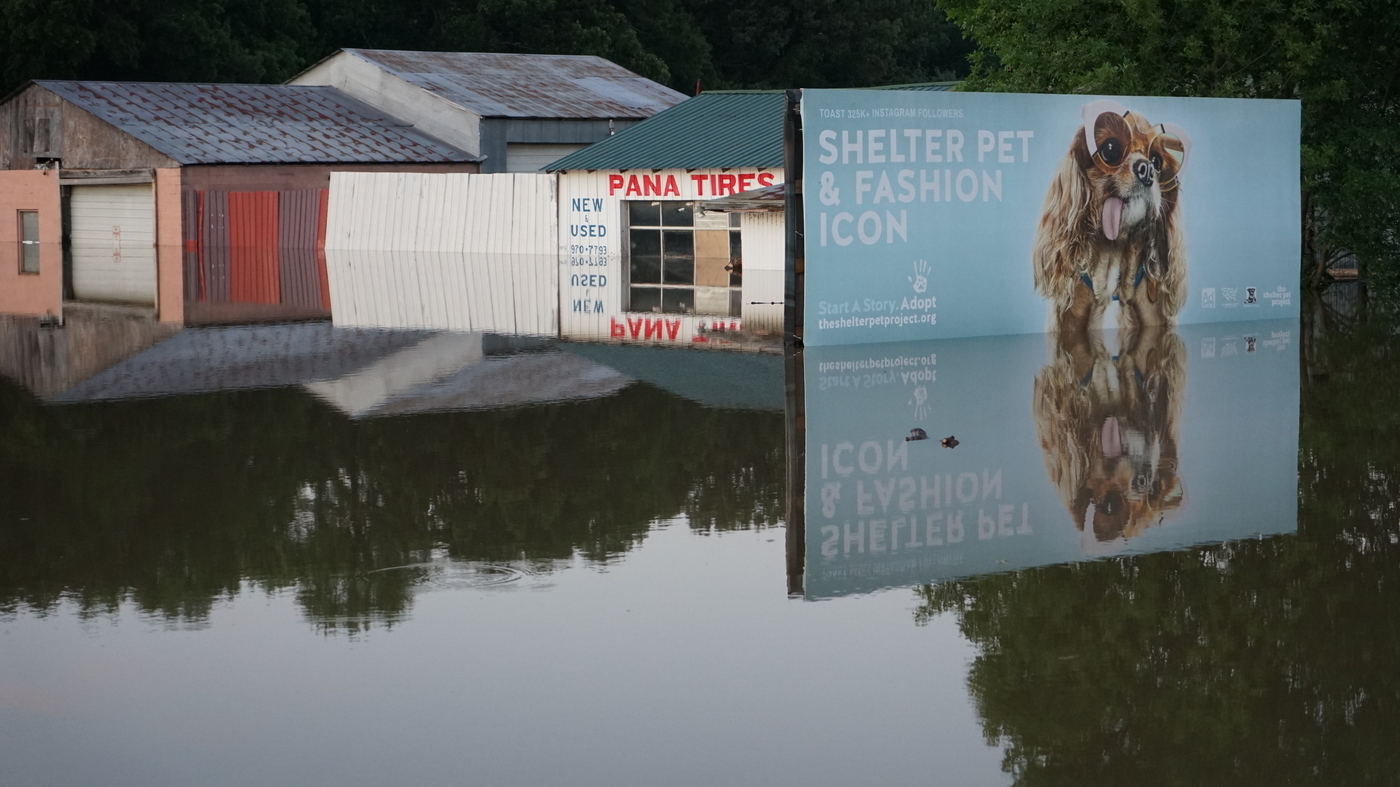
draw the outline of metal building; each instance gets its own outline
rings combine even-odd
[[[482,158],[482,172],[537,172],[553,160],[624,129],[684,100],[686,96],[597,56],[430,52],[342,49],[288,81],[295,85],[329,85],[373,106],[414,123],[420,129]]]
[[[785,93],[779,91],[715,91],[698,95],[632,128],[548,165],[559,173],[560,323],[562,336],[673,344],[715,341],[740,330],[778,331],[782,321],[784,242],[782,213],[766,212],[731,213],[707,210],[707,201],[783,183],[782,119]]]
[[[0,246],[8,253],[7,235],[13,215],[22,259],[15,266],[0,264],[0,312],[61,318],[65,300],[129,304],[152,312],[163,322],[239,321],[324,316],[329,309],[323,250],[330,171],[476,172],[478,157],[434,137],[393,116],[326,86],[34,81],[0,101]]]

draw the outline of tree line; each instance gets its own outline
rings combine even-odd
[[[769,88],[795,86],[844,87],[953,79],[964,73],[971,46],[937,8],[920,0],[469,0],[378,2],[374,0],[123,0],[0,0],[0,94],[35,78],[182,81],[281,82],[339,48],[589,54],[601,56],[688,94],[700,87]]]

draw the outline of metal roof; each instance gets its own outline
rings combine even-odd
[[[315,86],[65,81],[40,80],[35,83],[183,164],[233,164],[467,162],[481,159],[426,134],[403,121],[329,87]]]
[[[785,211],[786,184],[780,183],[726,196],[710,199],[700,204],[704,212],[749,212],[756,211],[779,212]]]
[[[643,119],[685,100],[685,95],[637,74],[603,58],[594,56],[402,51],[362,49],[345,49],[344,53],[364,60],[412,84],[484,117],[588,119]]]
[[[762,90],[758,91],[710,91],[686,100],[638,124],[553,162],[546,167],[546,171],[625,169],[680,169],[741,167],[774,168],[783,167],[783,112],[785,104],[785,90]],[[958,81],[874,87],[869,89],[943,92],[955,90]]]
[[[549,171],[617,169],[679,169],[745,167],[771,168],[783,166],[783,114],[785,95],[783,91],[712,91],[689,99],[647,120],[553,162],[545,168]]]

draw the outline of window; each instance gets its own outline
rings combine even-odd
[[[628,311],[739,317],[741,300],[741,248],[737,214],[705,213],[696,209],[697,203],[674,201],[632,201],[627,203],[629,264]]]
[[[20,273],[39,274],[40,257],[39,252],[39,224],[37,211],[19,211],[20,237]]]

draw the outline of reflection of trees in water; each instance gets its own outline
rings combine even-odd
[[[1393,339],[1394,323],[1373,318],[1344,333],[1316,335],[1303,349],[1305,369],[1301,400],[1299,532],[1295,535],[998,575],[919,589],[918,622],[944,612],[954,612],[964,634],[980,648],[967,680],[988,740],[1006,745],[1005,767],[1021,785],[1140,784],[1390,784],[1400,767],[1400,680],[1394,667],[1400,654],[1400,467],[1400,347]]]
[[[508,562],[538,572],[575,556],[603,562],[637,545],[653,521],[686,511],[698,527],[723,529],[777,523],[783,485],[781,413],[714,411],[639,384],[605,399],[525,408],[350,421],[294,389],[42,409],[20,390],[0,385],[0,558],[0,607],[47,610],[67,596],[88,612],[111,611],[125,600],[176,620],[195,621],[206,616],[215,600],[237,594],[245,580],[267,590],[292,587],[310,617],[322,624],[354,627],[403,615],[428,570],[381,570],[447,560]]]

